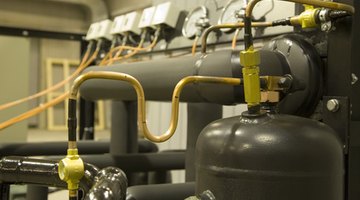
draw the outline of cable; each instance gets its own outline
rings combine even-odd
[[[62,81],[52,86],[33,95],[17,100],[4,104],[0,106],[0,110],[3,110],[14,106],[22,103],[39,97],[56,90],[60,88],[74,78],[90,64],[96,57],[98,53],[98,50],[94,52],[94,53],[88,61],[86,61],[88,58],[94,42],[90,42],[85,53],[83,58],[79,66],[75,72],[68,77]]]
[[[154,38],[152,42],[149,46],[143,47],[139,47],[142,46],[144,41],[142,43],[140,42],[138,47],[130,47],[126,46],[124,47],[120,47],[118,48],[130,49],[128,50],[133,50],[133,52],[124,56],[120,57],[114,58],[112,60],[107,62],[108,65],[110,61],[112,63],[120,60],[129,58],[135,55],[140,51],[145,51],[149,49],[151,49],[155,47],[159,39],[159,38],[161,31],[161,27],[159,26],[156,31],[154,35]]]
[[[50,107],[54,106],[63,101],[67,98],[69,93],[67,92],[65,93],[64,93],[52,100],[33,109],[8,120],[0,124],[0,130],[2,130],[14,124],[27,119],[40,113]]]
[[[114,61],[120,60],[126,58],[124,59],[131,57],[136,54],[138,53],[139,49],[142,49],[146,38],[147,30],[145,29],[141,35],[141,39],[137,47],[123,46],[119,50],[114,57],[115,58],[112,58],[107,61],[107,65],[111,65]],[[123,50],[127,48],[129,50],[133,50],[132,52],[127,54],[123,56],[120,56]]]
[[[63,101],[68,97],[68,92],[63,93],[54,99],[49,101],[34,108],[17,116],[6,121],[1,123],[0,126],[0,130],[2,130],[16,123],[20,122],[38,114],[50,107],[54,106]],[[99,42],[96,49],[90,58],[90,59],[85,62],[86,58],[82,60],[83,65],[78,67],[78,69],[69,77],[63,81],[61,82],[62,84],[65,80],[69,81],[82,71],[87,66],[94,60],[95,60],[97,56],[101,46],[101,42]],[[62,87],[57,85],[61,84],[59,83],[54,86],[34,95],[29,97],[36,98],[37,97],[32,97],[36,95],[40,96],[49,92],[53,91],[55,86]],[[17,101],[16,100],[16,104],[11,105],[13,106],[19,104],[20,100]],[[87,56],[85,54],[84,58],[89,56]]]
[[[130,35],[126,34],[125,34],[121,44],[120,46],[114,47],[115,44],[113,42],[112,46],[109,51],[106,55],[101,61],[99,64],[101,66],[105,65],[105,64],[108,60],[113,58],[113,53],[117,50],[119,51],[116,54],[116,55],[121,54],[124,48],[121,47],[125,47],[126,43],[127,43],[128,37]]]

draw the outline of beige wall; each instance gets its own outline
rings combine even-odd
[[[106,4],[110,11],[110,15],[113,17],[116,17],[117,15],[127,13],[127,12],[139,9],[143,9],[144,8],[152,5],[152,0],[105,0]]]
[[[79,60],[80,56],[80,43],[75,41],[54,40],[48,39],[32,39],[32,43],[31,48],[32,48],[33,62],[32,62],[34,70],[30,71],[31,82],[30,83],[30,91],[33,93],[40,90],[45,88],[46,78],[46,74],[45,70],[46,66],[46,58],[54,58],[75,60]],[[41,113],[41,114],[30,119],[31,124],[36,126],[40,128],[46,128],[46,112]],[[45,96],[36,101],[32,102],[32,108],[40,103],[45,102],[46,100]]]
[[[29,86],[28,82],[29,78],[29,63],[30,41],[26,38],[0,36],[0,61],[1,59],[0,68],[0,104],[12,101],[19,98],[27,96],[29,92]],[[6,129],[0,131],[0,142],[19,142],[26,140],[27,128],[27,123],[25,120],[24,122],[18,123]],[[27,104],[25,103],[18,106],[0,111],[0,121],[2,122],[27,110]]]
[[[87,31],[90,21],[88,13],[83,7],[76,5],[72,4],[68,4],[46,1],[17,0],[1,0],[0,13],[0,25],[14,27],[29,28],[43,30],[55,31],[64,32],[83,33]]]

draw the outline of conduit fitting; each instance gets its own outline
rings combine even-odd
[[[251,47],[244,51],[240,51],[240,63],[243,67],[242,70],[243,76],[245,101],[248,105],[249,112],[252,114],[254,113],[258,113],[260,110],[261,93],[260,92],[260,82],[259,71],[260,71],[258,66],[260,63],[260,56],[259,51],[254,49],[253,46],[249,46]]]
[[[317,27],[320,22],[320,21],[316,20],[318,19],[318,15],[320,11],[320,8],[315,8],[312,6],[304,5],[305,9],[306,10],[299,15],[294,17],[289,18],[291,19],[290,20],[291,25],[301,25],[301,26],[303,29],[308,28],[313,28]]]
[[[68,149],[67,152],[67,156],[59,162],[58,172],[59,174],[60,179],[66,182],[68,186],[69,193],[69,197],[76,197],[77,195],[77,191],[79,187],[80,180],[84,175],[84,164],[81,158],[79,157],[77,149]]]
[[[256,66],[260,65],[260,54],[258,50],[254,49],[254,47],[252,46],[248,49],[240,52],[240,62],[241,66],[246,67],[252,66]]]

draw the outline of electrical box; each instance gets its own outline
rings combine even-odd
[[[96,23],[91,24],[88,30],[87,34],[85,38],[86,41],[95,40],[97,36],[99,29],[99,25],[100,25],[98,22]]]
[[[123,27],[125,19],[125,15],[121,15],[116,17],[115,16],[114,20],[110,33],[110,34],[114,35],[119,34],[121,34]]]
[[[156,7],[154,6],[146,8],[143,11],[142,15],[140,19],[139,26],[137,26],[141,29],[146,28],[155,28],[152,25],[152,20],[156,10]]]
[[[124,24],[123,24],[121,32],[130,32],[137,35],[140,35],[141,31],[139,27],[138,26],[141,16],[141,13],[135,11],[133,12],[127,13],[125,16]]]
[[[154,26],[162,24],[164,24],[170,27],[175,28],[179,17],[180,11],[173,2],[168,2],[164,3],[157,5],[154,17],[153,16],[152,25]]]
[[[113,23],[111,20],[107,19],[108,20],[104,20],[100,22],[99,23],[99,30],[98,32],[97,39],[103,38],[105,39],[112,40],[112,35],[110,33],[112,27],[112,23]]]

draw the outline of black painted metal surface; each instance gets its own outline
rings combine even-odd
[[[246,117],[234,117],[213,122],[203,130],[197,142],[196,161],[197,176],[196,193],[199,194],[209,189],[217,199],[236,200],[234,199],[250,200],[342,200],[344,193],[344,175],[343,152],[342,146],[335,132],[327,126],[319,122],[304,118],[287,115],[264,115],[256,118]]]
[[[182,152],[171,152],[149,153],[143,153],[125,154],[121,155],[113,156],[109,154],[99,155],[83,155],[80,157],[84,160],[82,161],[93,164],[100,168],[104,168],[106,167],[113,166],[121,168],[125,173],[138,172],[161,171],[174,170],[181,169],[185,169],[185,154],[182,150]],[[48,159],[53,160],[59,160],[63,157],[57,156],[52,157],[47,157]]]
[[[222,118],[222,112],[223,110],[221,105],[212,104],[206,103],[188,103],[187,108],[187,121],[188,119],[187,128],[187,133],[186,142],[187,140],[186,148],[185,177],[186,182],[190,182],[195,181],[195,156],[196,142],[199,135],[204,128],[210,123],[214,121]]]
[[[66,142],[34,142],[32,143],[18,143],[0,144],[0,157],[9,156],[37,156],[58,155],[66,155],[66,150],[68,143]],[[109,149],[110,143],[109,141],[77,141],[78,146],[80,155],[95,154],[100,154],[109,153]],[[141,153],[157,152],[158,150],[157,145],[149,141],[140,138],[138,145],[138,151]]]
[[[58,173],[58,162],[54,161],[38,159],[27,158],[21,157],[12,156],[1,159],[0,164],[0,182],[4,183],[15,184],[35,184],[47,186],[51,186],[63,188],[67,188],[67,184],[60,179]],[[80,187],[83,191],[87,192],[93,186],[94,179],[98,172],[98,168],[92,165],[85,163],[85,173],[84,177],[80,180]]]
[[[85,198],[85,200],[125,200],[126,196],[127,184],[127,179],[125,173],[121,170],[117,168],[112,167],[108,167],[108,168],[103,169],[96,175],[94,184],[93,186],[87,194]]]
[[[323,86],[322,65],[320,57],[315,48],[308,42],[307,42],[305,37],[295,34],[290,35],[284,35],[274,39],[265,45],[263,49],[272,51],[282,55],[283,61],[287,63],[289,67],[288,72],[294,79],[294,84],[301,89],[286,95],[277,106],[280,113],[285,114],[291,114],[301,116],[310,116],[314,111],[322,95]],[[273,67],[270,65],[265,65],[265,67]],[[262,62],[269,62],[266,60],[262,60]]]
[[[188,197],[194,195],[195,191],[195,183],[193,182],[188,182],[190,183],[170,184],[159,184],[153,185],[133,186],[128,188],[127,196],[126,200],[183,200]]]

